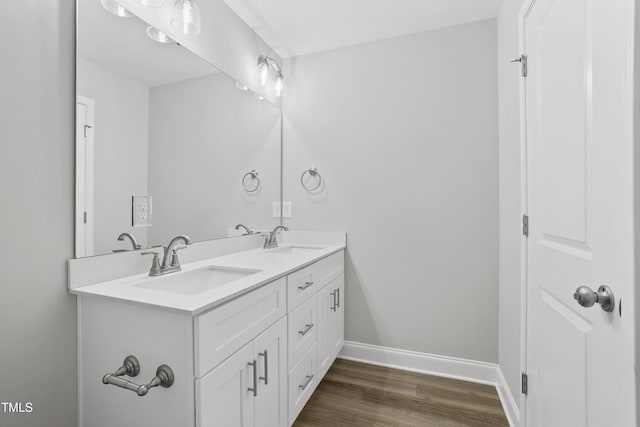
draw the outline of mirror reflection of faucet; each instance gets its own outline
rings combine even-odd
[[[124,241],[128,239],[132,245],[132,249],[133,251],[142,249],[142,245],[138,244],[136,238],[131,234],[127,232],[120,234],[117,239],[119,241]],[[124,249],[117,249],[112,251],[115,253],[126,252],[130,250]]]
[[[256,234],[256,232],[250,229],[250,228],[243,224],[238,224],[235,226],[235,230],[240,230],[242,227],[245,231],[246,232],[241,235],[249,235]]]

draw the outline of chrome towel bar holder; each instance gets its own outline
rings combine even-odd
[[[243,176],[242,181],[242,186],[244,190],[248,193],[253,193],[257,192],[261,184],[258,172],[255,169],[248,172]],[[255,186],[251,187],[251,181],[255,181]]]
[[[131,354],[125,358],[122,366],[113,373],[107,374],[102,378],[103,384],[107,385],[111,384],[121,388],[136,392],[139,397],[145,396],[151,388],[160,386],[164,388],[171,387],[174,381],[174,375],[172,369],[166,365],[162,365],[157,368],[155,377],[147,384],[139,385],[121,377],[125,375],[131,377],[135,377],[139,374],[140,366],[137,358]]]
[[[322,184],[323,179],[319,173],[317,168],[312,166],[302,172],[300,179],[300,182],[302,186],[306,191],[311,193],[319,189]],[[307,174],[311,177],[317,178],[317,184],[312,187],[307,185],[305,178]]]

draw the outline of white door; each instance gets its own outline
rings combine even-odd
[[[329,341],[329,317],[335,309],[334,289],[331,282],[317,293],[317,353],[318,373],[319,381],[323,378],[333,361]]]
[[[255,398],[255,427],[287,427],[287,321],[286,316],[269,328],[254,340],[254,358],[257,362],[258,382],[257,396]]]
[[[75,180],[76,184],[75,193],[75,253],[76,257],[92,256],[94,252],[93,237],[94,233],[94,215],[93,211],[94,201],[94,138],[95,116],[95,102],[91,99],[78,95],[76,107],[76,169]]]
[[[254,422],[254,394],[248,389],[253,388],[253,367],[248,364],[253,361],[253,342],[250,342],[209,373],[202,378],[196,380],[196,427],[252,427]]]
[[[525,78],[526,210],[530,218],[526,248],[527,260],[527,337],[526,366],[529,387],[526,408],[527,426],[556,427],[586,426],[619,427],[635,425],[634,319],[633,187],[632,80],[633,0],[534,0],[529,10],[524,13],[524,47],[529,75]],[[581,284],[595,289],[607,284],[615,294],[615,310],[606,313],[598,303],[584,308],[574,298],[574,293]]]

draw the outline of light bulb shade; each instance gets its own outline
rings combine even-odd
[[[284,90],[284,80],[282,74],[278,74],[274,82],[273,91],[275,96],[278,97],[282,97]]]
[[[258,61],[258,67],[260,83],[263,87],[266,87],[268,81],[269,73],[269,67],[268,63],[264,57],[260,57]]]
[[[116,1],[114,0],[101,0],[101,4],[105,10],[112,14],[120,17],[124,17],[128,18],[134,16],[134,14],[125,8]]]
[[[161,31],[155,27],[151,26],[148,26],[146,30],[147,35],[153,40],[162,43],[170,44],[168,43],[174,43],[175,41],[162,31]]]
[[[161,7],[164,5],[164,0],[139,0],[142,5],[148,7],[160,8]]]
[[[171,25],[177,30],[186,35],[198,35],[201,30],[201,20],[199,7],[195,2],[195,0],[177,0],[174,6],[171,21]]]

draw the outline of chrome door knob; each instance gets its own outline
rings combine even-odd
[[[613,312],[615,305],[615,301],[614,294],[608,286],[604,285],[599,287],[597,292],[594,292],[589,286],[582,286],[578,287],[573,295],[574,299],[583,307],[591,307],[596,303],[600,304],[602,309],[607,312]]]

